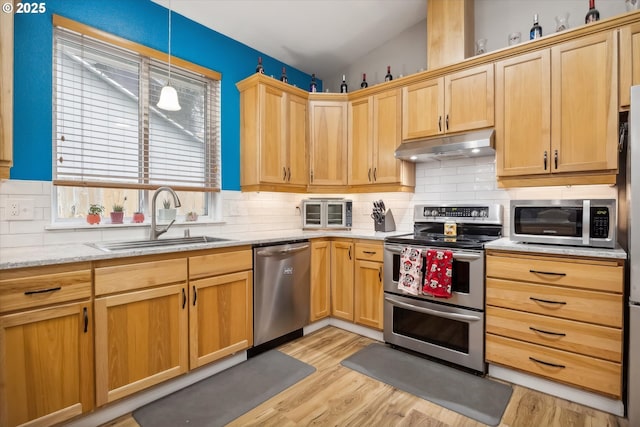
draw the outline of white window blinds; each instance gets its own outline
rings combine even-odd
[[[166,83],[168,71],[165,63],[56,27],[54,47],[54,185],[132,188],[154,188],[166,184],[178,190],[219,191],[220,164],[219,147],[220,143],[219,82],[171,65],[172,85],[176,88],[182,109],[175,112],[160,110],[156,106],[162,86]]]

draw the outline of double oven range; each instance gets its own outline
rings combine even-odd
[[[484,361],[485,301],[485,263],[484,244],[502,236],[502,219],[503,211],[501,205],[479,205],[460,204],[456,205],[418,205],[414,207],[414,233],[385,238],[384,247],[384,339],[387,343],[415,351],[484,374],[487,369]],[[424,256],[429,249],[448,250],[452,252],[451,298],[435,297],[421,292],[418,296],[406,294],[398,288],[401,264],[401,252],[406,246],[421,249]],[[423,278],[427,263],[423,262]]]

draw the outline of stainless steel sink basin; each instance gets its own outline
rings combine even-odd
[[[107,242],[89,243],[88,245],[107,252],[112,251],[137,249],[172,246],[179,245],[210,243],[215,242],[229,241],[230,239],[206,236],[196,236],[192,237],[172,238],[153,240],[118,241],[112,242]]]

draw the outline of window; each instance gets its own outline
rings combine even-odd
[[[56,188],[57,219],[83,217],[92,203],[104,205],[108,213],[112,204],[123,204],[128,217],[135,211],[148,211],[149,192],[165,184],[179,191],[182,204],[180,215],[193,210],[200,215],[208,215],[210,194],[219,190],[220,174],[220,111],[219,80],[174,64],[172,59],[171,84],[177,89],[182,110],[173,112],[158,109],[156,105],[162,86],[167,82],[168,66],[159,59],[94,38],[84,32],[56,27],[54,31],[54,95],[54,184]],[[89,28],[76,24],[83,29]]]

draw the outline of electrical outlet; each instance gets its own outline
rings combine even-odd
[[[5,219],[12,221],[17,220],[30,220],[34,219],[34,201],[31,199],[8,199],[6,203],[5,210]]]

